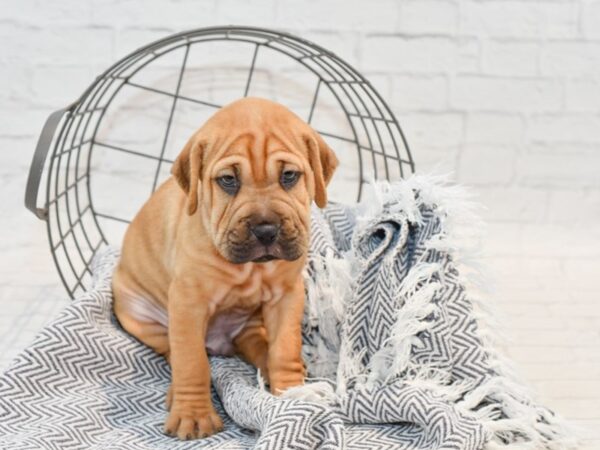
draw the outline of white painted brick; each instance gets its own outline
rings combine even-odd
[[[288,28],[294,29],[331,30],[351,30],[360,29],[364,31],[372,31],[382,33],[395,31],[398,20],[398,2],[391,0],[379,0],[375,3],[367,4],[360,0],[332,0],[325,2],[309,2],[302,0],[289,0],[278,5],[277,17],[280,24],[284,24]]]
[[[23,119],[14,122],[21,128],[20,132],[9,132],[5,129],[0,129],[0,147],[6,149],[11,149],[3,152],[0,162],[0,178],[11,176],[18,177],[21,183],[19,189],[15,195],[19,199],[18,204],[19,209],[23,206],[21,201],[23,193],[24,186],[38,139],[44,123],[51,110],[45,111],[32,112],[29,116],[22,114],[19,110],[12,113],[23,115]],[[10,213],[11,209],[10,205],[3,205],[0,211],[5,211]],[[0,112],[0,117],[4,118],[4,113]],[[7,199],[11,194],[5,193]],[[9,223],[5,221],[7,227]]]
[[[215,23],[220,24],[236,24],[240,22],[240,18],[244,18],[244,24],[262,27],[278,27],[277,16],[277,4],[270,0],[247,0],[243,1],[231,0],[216,0]]]
[[[484,111],[510,111],[514,112],[527,111],[552,111],[559,110],[562,103],[563,91],[562,84],[556,81],[548,80],[495,78],[476,76],[458,76],[451,84],[451,105],[461,109]]]
[[[564,189],[560,190],[553,190],[549,192],[549,200],[548,205],[547,220],[553,223],[563,223],[573,225],[583,225],[597,223],[600,212],[600,201],[598,201],[599,194],[597,190]],[[590,281],[596,282],[595,276],[590,278]],[[600,264],[596,264],[596,272],[600,268]],[[576,262],[581,267],[581,260]]]
[[[530,141],[523,146],[530,154],[539,154],[537,153],[556,155],[570,155],[568,154],[583,156],[596,154],[598,150],[598,144],[580,142],[574,143],[555,141]]]
[[[511,114],[485,113],[471,113],[467,116],[466,125],[466,142],[469,144],[496,144],[519,145],[523,139],[524,133],[524,126],[523,119],[517,115]]]
[[[0,55],[0,62],[5,66],[18,64],[24,66],[26,65],[24,60],[31,56],[29,48],[37,38],[41,32],[40,28],[20,23],[8,22],[0,24],[0,41],[6,43],[11,41],[11,45],[3,45]]]
[[[538,64],[539,52],[537,43],[526,42],[500,41],[493,40],[483,43],[482,61],[483,72],[494,75],[534,76],[538,70]]]
[[[597,305],[598,291],[598,285],[595,281],[595,277],[590,277],[590,282],[595,284],[595,289],[588,289],[588,285],[582,289],[574,285],[569,297],[572,301],[581,303]],[[572,256],[568,258],[565,258],[565,272],[569,273],[568,262],[572,262],[575,270],[582,267],[582,264],[588,264],[592,270],[588,269],[583,271],[584,277],[593,270],[597,273],[597,270],[600,266],[600,255],[595,255],[585,258],[580,258],[576,256]],[[589,222],[587,225],[577,227],[584,230],[585,226],[593,228],[593,223]],[[580,269],[577,273],[583,273]],[[597,315],[600,311],[596,311]]]
[[[597,449],[600,444],[600,419],[581,419],[576,421],[572,421],[573,425],[578,427],[581,431],[581,436],[584,441],[584,446],[581,448],[584,450],[592,450]]]
[[[571,300],[568,304],[560,303],[549,305],[549,309],[554,316],[562,319],[563,326],[568,326],[569,330],[577,327],[577,323],[583,320],[588,321],[592,318],[600,322],[600,309],[595,302],[581,303],[576,303]],[[594,280],[597,273],[597,270],[600,266],[600,262],[596,259],[588,260],[578,258],[576,262],[579,270],[583,267],[584,271],[578,270],[578,276],[573,280],[568,280],[574,284],[579,284],[583,281],[589,280],[589,284],[588,288],[597,295],[597,284]],[[584,346],[593,341],[591,339],[580,339],[580,345]],[[582,273],[589,274],[587,278],[581,276]],[[584,337],[582,332],[582,338]]]
[[[600,264],[600,257],[582,258],[571,257],[563,260],[563,266],[566,278],[577,288],[572,291],[571,302],[573,306],[570,312],[565,311],[569,305],[560,304],[555,306],[559,313],[567,316],[576,317],[584,316],[589,317],[594,316],[600,319],[600,307],[598,307],[596,294],[600,291],[596,278]],[[598,210],[598,204],[594,207]]]
[[[556,363],[569,364],[574,362],[578,359],[573,347],[558,347],[550,345],[541,345],[537,346],[525,345],[511,347],[509,354],[517,363],[529,362],[548,363]]]
[[[94,80],[95,75],[92,70],[84,66],[38,66],[33,69],[32,88],[31,92],[34,97],[38,99],[38,104],[44,104],[52,108],[57,108],[66,105],[76,100],[81,94]]]
[[[115,32],[115,54],[116,58],[121,58],[138,49],[157,40],[164,38],[174,33],[177,29],[157,28],[135,28],[125,27]]]
[[[380,33],[395,30],[398,24],[398,8],[399,2],[395,0],[378,0],[367,5],[363,0],[344,0],[341,5],[329,18],[329,25],[327,29],[331,28],[332,23],[339,23],[340,18],[343,23],[350,23],[353,30],[357,29],[376,32]],[[354,17],[350,17],[345,21],[343,20],[344,14],[350,16],[350,11],[354,12]],[[317,2],[317,9],[320,10],[325,2]],[[322,13],[314,11],[315,16]],[[348,12],[344,12],[348,7]],[[305,5],[306,1],[301,3]]]
[[[372,74],[368,72],[362,72],[363,76],[365,76],[370,83],[373,87],[382,97],[391,108],[393,104],[392,99],[392,88],[393,82],[390,75],[380,73],[376,73]]]
[[[560,38],[573,37],[577,35],[577,23],[578,5],[573,2],[539,2],[494,0],[496,1],[470,1],[462,2],[460,32],[469,35],[487,36],[509,38]]]
[[[522,244],[527,243],[526,252],[528,257],[535,256],[552,257],[556,256],[564,258],[569,257],[580,257],[584,258],[600,256],[600,228],[591,223],[584,227],[579,227],[575,228],[564,224],[546,224],[547,226],[541,227],[537,224],[520,224],[520,230],[523,237]],[[554,282],[568,283],[567,281],[562,279],[556,280],[551,279]],[[574,288],[569,284],[569,289]],[[584,240],[580,236],[585,236]]]
[[[540,61],[541,73],[545,75],[558,76],[586,76],[595,77],[600,71],[600,42],[585,42],[569,41],[567,42],[548,42],[544,44],[541,50],[541,57]]]
[[[505,184],[509,183],[513,178],[516,153],[516,149],[509,147],[500,147],[484,145],[466,147],[461,153],[459,165],[458,180],[463,183],[472,184],[490,185]]]
[[[580,399],[584,399],[592,397],[596,398],[600,396],[600,384],[591,380],[581,380],[577,383],[573,383],[566,380],[561,380],[557,381],[546,381],[539,384],[539,387],[546,392],[551,393],[553,398]]]
[[[436,147],[416,146],[412,146],[411,149],[416,168],[417,173],[433,174],[450,175],[455,182],[455,175],[457,171],[457,158],[460,151],[458,147],[447,147],[443,149]]]
[[[363,41],[361,51],[362,61],[361,68],[371,70],[378,70],[402,73],[436,73],[451,72],[456,68],[459,51],[458,43],[447,38],[428,37],[420,38],[408,38],[397,36],[367,36]]]
[[[392,77],[392,95],[390,103],[393,108],[402,111],[412,110],[437,111],[444,110],[447,106],[447,81],[445,77],[441,76],[411,76],[397,75]]]
[[[512,333],[516,341],[523,345],[545,345],[575,347],[587,347],[589,342],[593,342],[597,334],[595,330],[576,330],[569,327],[561,326],[558,318],[558,328],[551,330],[542,330],[534,328],[530,326],[520,330],[513,330]],[[565,392],[554,392],[554,396],[558,397]],[[576,394],[577,390],[573,389],[573,398],[581,394]],[[572,306],[571,309],[577,309],[577,306]],[[600,383],[598,387],[600,390]]]
[[[414,34],[436,34],[451,35],[457,32],[458,20],[458,4],[450,1],[428,0],[408,0],[399,2],[400,12],[400,24],[399,29],[401,33]]]
[[[558,410],[564,415],[570,419],[577,419],[595,417],[593,418],[600,417],[600,402],[593,398],[589,398],[585,399],[567,399],[566,401],[556,402]],[[566,365],[563,361],[563,365]],[[596,446],[591,448],[597,448]]]
[[[600,112],[600,80],[597,78],[568,80],[566,86],[566,106],[569,111],[582,111],[594,113]]]
[[[215,25],[213,20],[216,8],[216,2],[212,0],[200,1],[186,0],[165,2],[161,0],[145,0],[141,2],[137,0],[103,0],[94,2],[92,13],[92,24],[96,26],[104,26],[114,28],[126,27],[151,28],[173,28],[179,31]]]
[[[516,172],[519,182],[526,186],[551,188],[600,188],[600,178],[597,171],[600,166],[600,155],[596,154],[570,154],[566,152],[561,154],[527,153],[519,155]]]
[[[462,115],[449,113],[439,114],[417,113],[405,114],[399,114],[395,109],[394,111],[406,135],[408,142],[417,154],[422,148],[443,150],[449,148],[458,147],[462,141],[463,133],[463,119]]]
[[[0,108],[0,138],[37,138],[45,120],[53,110],[32,108],[25,105],[14,103],[12,104],[3,104]],[[4,141],[3,148],[11,148],[10,141]],[[15,151],[11,149],[10,152]]]
[[[66,24],[80,25],[89,23],[91,17],[92,1],[64,0],[53,2],[41,2],[38,0],[18,0],[18,7],[9,7],[6,5],[0,9],[0,20],[46,26],[49,24],[56,26]]]
[[[481,57],[481,45],[479,41],[466,38],[459,38],[457,42],[458,48],[457,62],[455,70],[455,73],[459,74],[464,73],[480,73]]]
[[[600,2],[587,0],[582,2],[581,7],[582,8],[581,17],[583,32],[585,37],[595,39],[600,38]]]
[[[86,66],[96,63],[107,65],[113,62],[114,33],[112,29],[105,28],[66,27],[54,28],[49,27],[33,33],[27,31],[23,37],[23,48],[29,59],[37,64],[81,65]]]
[[[30,88],[32,75],[31,68],[23,65],[5,62],[6,63],[0,63],[0,86],[3,86],[0,90],[0,98],[5,99],[12,98],[25,100],[29,100],[31,96]]]
[[[552,371],[548,369],[548,365],[542,363],[524,362],[521,366],[526,377],[532,380],[570,380],[574,381],[596,379],[600,376],[600,364],[596,364],[586,361],[579,361],[570,365],[562,364],[559,370]]]
[[[593,144],[600,143],[600,117],[592,115],[568,115],[563,113],[559,115],[547,115],[535,116],[530,120],[528,133],[532,141],[562,143],[569,143],[576,149],[578,143],[585,144]]]
[[[506,303],[510,308],[515,303],[526,303],[530,305],[534,305],[538,308],[546,308],[551,304],[559,302],[569,297],[569,287],[564,283],[548,287],[548,280],[554,280],[553,275],[545,274],[534,279],[535,288],[520,286],[520,282],[515,282],[513,277],[508,278],[498,277],[498,280],[503,280],[501,286],[494,286],[495,291],[498,296],[506,298]],[[532,316],[521,316],[513,317],[510,323],[510,329],[524,329],[534,327],[540,329],[544,328],[553,329],[562,325],[542,316],[534,315]],[[552,254],[545,248],[539,253],[532,251],[529,243],[524,243],[525,239],[520,238],[515,245],[511,247],[509,251],[502,249],[493,257],[513,255],[516,259],[525,255],[534,261],[538,257],[547,253],[552,257],[558,255]],[[558,240],[563,235],[564,229],[559,232],[544,237]],[[527,224],[543,230],[539,223]],[[501,225],[512,225],[523,226],[523,224],[514,224],[510,222],[505,222]],[[541,246],[544,242],[537,236],[533,236]],[[527,271],[522,275],[527,278]],[[531,323],[526,322],[531,319]]]
[[[515,222],[519,223],[528,222],[539,222],[545,218],[549,195],[545,189],[535,189],[523,187],[494,187],[483,185],[477,187],[478,200],[486,207],[482,214],[485,220],[489,222]]]
[[[440,114],[430,113],[403,113],[394,111],[409,143],[418,173],[455,174],[457,169],[456,163],[463,136],[463,120],[462,115],[449,113]]]

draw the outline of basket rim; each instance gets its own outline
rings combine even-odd
[[[147,52],[153,49],[162,47],[172,42],[178,41],[182,38],[189,38],[190,36],[223,32],[227,35],[232,32],[244,33],[243,32],[252,32],[263,33],[267,35],[278,35],[304,44],[314,48],[320,52],[332,56],[365,82],[366,84],[371,85],[371,83],[355,69],[332,51],[319,45],[312,41],[295,35],[286,31],[266,28],[242,25],[227,25],[225,26],[217,26],[197,28],[187,30],[168,35],[151,42],[128,53],[109,66],[99,75],[94,80],[82,93],[76,100],[72,102],[65,108],[65,112],[72,112],[80,102],[84,100],[93,89],[98,82],[108,75],[121,64],[133,57],[143,52]]]

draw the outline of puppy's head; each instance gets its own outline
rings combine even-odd
[[[199,215],[221,255],[233,263],[263,262],[275,259],[296,260],[306,253],[309,243],[310,221],[310,206],[313,199],[320,208],[327,204],[326,188],[338,163],[336,156],[319,135],[311,127],[282,105],[263,99],[245,97],[219,110],[188,142],[175,162],[171,172],[187,195],[187,214]]]

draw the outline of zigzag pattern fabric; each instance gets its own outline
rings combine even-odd
[[[124,332],[113,317],[110,281],[118,253],[108,248],[93,264],[94,285],[50,323],[0,377],[0,448],[13,449],[190,449],[194,448],[261,449],[426,449],[571,448],[575,443],[555,414],[530,400],[482,335],[464,279],[458,269],[457,222],[475,221],[459,191],[430,179],[417,177],[392,185],[378,185],[368,202],[352,207],[333,204],[324,210],[313,210],[311,250],[306,274],[307,300],[303,330],[303,350],[309,378],[305,386],[292,389],[279,398],[268,393],[254,368],[237,358],[211,357],[214,403],[226,426],[224,431],[201,441],[179,441],[161,433],[166,413],[164,398],[170,379],[170,369],[165,360]]]

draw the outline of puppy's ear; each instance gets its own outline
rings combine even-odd
[[[320,135],[316,131],[304,136],[304,140],[308,150],[309,163],[313,172],[315,189],[314,200],[318,207],[323,208],[327,205],[327,193],[326,188],[332,178],[333,174],[339,163],[337,158],[332,149],[328,146]]]
[[[198,199],[198,182],[201,174],[203,153],[206,146],[205,141],[199,139],[194,135],[187,143],[175,161],[172,167],[171,172],[181,188],[188,194],[188,215],[194,214],[197,209]]]

